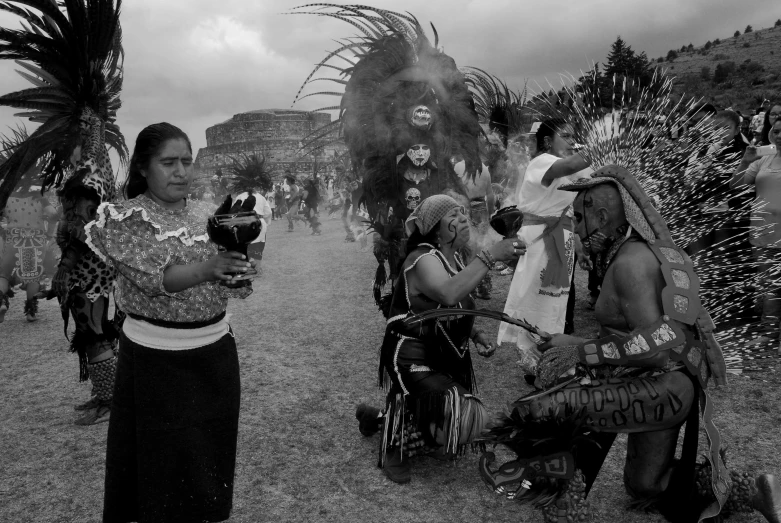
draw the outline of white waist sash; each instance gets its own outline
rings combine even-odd
[[[226,317],[214,324],[198,328],[191,328],[183,329],[162,327],[127,316],[123,325],[123,331],[129,340],[145,347],[163,350],[188,350],[209,345],[218,341],[230,331],[227,314]]]

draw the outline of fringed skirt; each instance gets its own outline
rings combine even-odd
[[[474,442],[482,433],[488,420],[487,412],[481,401],[471,393],[475,387],[470,356],[467,350],[461,358],[444,352],[442,358],[432,357],[438,350],[428,346],[420,340],[387,333],[383,352],[391,356],[380,372],[385,374],[380,384],[390,382],[390,389],[387,398],[381,444],[379,466],[383,465],[388,451],[400,446],[404,455],[409,449],[404,443],[409,434],[419,433],[428,448],[443,446],[445,453],[452,456],[463,454],[468,447],[475,447]],[[437,365],[437,359],[441,359],[441,365]]]
[[[189,350],[164,350],[148,348],[133,342],[122,334],[108,435],[103,522],[112,523],[138,521],[143,523],[214,522],[228,520],[231,511],[237,443],[240,390],[239,368],[236,347],[232,334],[227,334],[213,344]]]

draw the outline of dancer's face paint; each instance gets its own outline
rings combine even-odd
[[[406,154],[415,166],[421,167],[427,163],[430,157],[430,149],[428,145],[422,144],[415,144],[408,150]]]
[[[584,248],[589,253],[596,254],[602,246],[600,241],[592,242],[592,237],[600,234],[596,216],[593,215],[593,204],[588,198],[588,190],[579,192],[573,204],[573,208],[575,220],[575,232],[579,237]],[[589,223],[594,228],[589,230]]]
[[[464,207],[459,207],[452,210],[444,217],[440,221],[439,235],[441,244],[446,245],[454,250],[462,247],[468,243],[470,236],[469,224]]]

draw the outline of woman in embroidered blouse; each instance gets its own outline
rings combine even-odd
[[[96,220],[86,227],[89,247],[117,269],[116,304],[127,315],[120,338],[119,358],[108,434],[103,522],[222,521],[228,519],[232,504],[240,392],[238,361],[235,342],[225,315],[228,298],[244,298],[252,292],[250,287],[233,290],[219,283],[255,273],[255,263],[234,252],[219,252],[206,233],[206,223],[215,206],[186,198],[194,177],[191,144],[184,131],[162,122],[145,128],[138,136],[125,188],[127,201],[100,205]]]
[[[392,298],[389,318],[381,351],[380,385],[390,384],[385,416],[380,419],[379,410],[360,404],[357,414],[361,431],[366,437],[377,431],[382,420],[385,426],[380,461],[386,475],[394,482],[405,483],[410,480],[409,455],[403,455],[398,440],[402,426],[413,427],[410,432],[421,433],[425,442],[434,447],[441,447],[438,456],[442,458],[452,457],[481,434],[487,420],[485,409],[477,398],[471,395],[474,384],[468,339],[483,347],[477,350],[483,356],[490,356],[495,351],[482,332],[473,327],[473,316],[449,321],[426,321],[421,326],[409,327],[402,320],[413,314],[442,307],[474,309],[474,301],[470,295],[497,260],[508,261],[525,252],[522,243],[516,239],[503,240],[481,253],[466,267],[456,252],[466,245],[470,235],[469,222],[464,208],[448,195],[434,195],[422,201],[405,222],[408,234],[407,255]]]
[[[770,271],[781,263],[781,119],[776,119],[768,134],[770,144],[776,145],[776,154],[760,157],[757,153],[757,148],[752,146],[747,147],[741,163],[733,176],[730,186],[754,185],[756,189],[756,199],[760,206],[751,215],[751,242],[756,260],[759,264],[758,270],[765,275],[762,292],[762,320],[766,334],[757,339],[754,343],[764,343],[776,339],[779,335],[781,311],[781,290],[773,281],[773,277]]]

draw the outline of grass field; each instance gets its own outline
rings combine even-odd
[[[242,405],[233,522],[494,522],[542,521],[538,512],[493,494],[483,484],[477,472],[477,456],[471,454],[453,464],[416,457],[410,485],[394,485],[376,468],[378,439],[361,437],[354,416],[355,405],[362,400],[380,406],[384,395],[376,386],[377,354],[385,324],[371,299],[371,281],[376,265],[370,252],[361,252],[358,244],[345,244],[340,221],[325,219],[323,236],[311,237],[307,228],[287,234],[283,222],[271,222],[263,271],[249,300],[232,302],[229,308],[239,347],[242,384]],[[78,383],[77,357],[68,353],[57,308],[52,302],[42,302],[39,322],[27,325],[22,315],[22,300],[16,297],[0,331],[0,521],[18,523],[100,522],[107,424],[87,428],[74,426],[73,405],[88,398],[89,386]],[[730,465],[752,472],[781,472],[781,384],[778,361],[775,370],[734,378],[728,388],[711,392],[717,406],[716,422],[729,449]],[[662,516],[625,510],[629,500],[621,481],[626,438],[619,437],[590,496],[598,522],[658,522]],[[512,349],[503,346],[491,359],[475,358],[475,369],[482,399],[493,412],[526,391]],[[583,335],[595,333],[592,313],[585,309],[585,273],[578,271],[577,331]],[[501,310],[511,278],[496,275],[495,294],[488,307]],[[730,518],[738,523],[761,521],[753,515]],[[498,324],[485,321],[485,328],[495,333]]]

